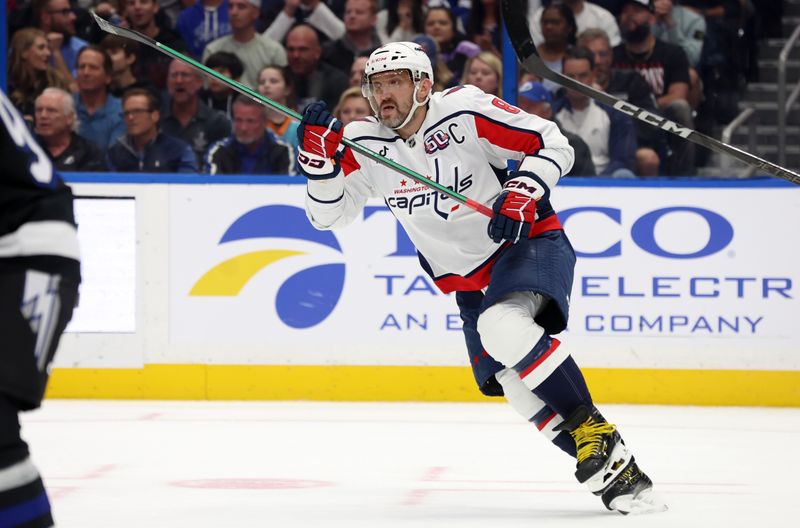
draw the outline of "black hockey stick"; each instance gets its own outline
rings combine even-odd
[[[109,33],[135,41],[159,51],[175,59],[179,60],[208,75],[213,77],[236,91],[295,120],[301,120],[302,116],[289,108],[267,98],[246,86],[223,75],[195,60],[137,31],[116,26],[102,18],[92,11],[92,15],[101,29]],[[491,208],[444,186],[433,180],[344,137],[342,143],[363,155],[412,179],[417,182],[441,193],[490,218],[494,215]]]
[[[722,154],[731,156],[751,166],[800,186],[800,174],[794,172],[771,162],[681,125],[586,85],[550,69],[539,56],[528,27],[525,7],[523,0],[501,0],[501,6],[503,19],[510,39],[519,61],[528,71],[565,87],[576,91],[650,125],[671,133]]]

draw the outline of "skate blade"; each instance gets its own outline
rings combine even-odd
[[[647,489],[638,494],[637,496],[627,495],[620,496],[611,501],[610,505],[611,509],[615,510],[625,515],[641,515],[664,512],[668,510],[666,503],[655,493],[651,489]]]

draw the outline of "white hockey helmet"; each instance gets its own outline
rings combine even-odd
[[[372,52],[367,61],[362,82],[362,94],[368,101],[376,116],[378,116],[379,112],[370,87],[370,76],[377,73],[401,70],[408,70],[415,87],[413,94],[412,108],[405,120],[398,126],[392,128],[396,130],[401,128],[409,122],[417,108],[427,103],[428,99],[418,103],[417,96],[421,81],[425,78],[430,79],[432,84],[434,80],[432,66],[428,56],[420,45],[413,42],[394,42],[385,45]]]
[[[433,70],[430,60],[422,47],[418,44],[411,42],[394,42],[383,46],[374,51],[369,57],[365,67],[364,80],[363,86],[371,75],[380,72],[406,69],[410,71],[412,79],[415,83],[422,79],[423,72],[433,82]]]

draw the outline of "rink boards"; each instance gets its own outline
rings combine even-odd
[[[334,232],[315,231],[304,217],[304,182],[295,178],[75,175],[69,177],[77,196],[76,209],[84,258],[81,303],[59,349],[49,393],[51,397],[102,398],[256,399],[475,401],[483,399],[472,381],[453,295],[440,295],[419,266],[414,248],[382,200],[372,200],[348,228]],[[552,199],[578,256],[568,329],[559,338],[584,368],[596,399],[611,402],[728,405],[800,405],[800,328],[798,311],[800,190],[773,180],[726,182],[696,180],[646,182],[575,179],[562,182]],[[439,207],[450,211],[447,221],[456,221],[460,213],[443,199],[414,193],[408,207]]]

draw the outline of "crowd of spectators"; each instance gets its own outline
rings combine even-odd
[[[154,49],[101,31],[90,19],[90,9],[117,25],[132,28],[287,107],[301,113],[308,104],[322,99],[344,123],[372,114],[359,89],[368,54],[387,42],[409,40],[420,44],[430,57],[435,73],[435,91],[466,83],[503,98],[499,0],[18,0],[9,2],[9,94],[60,170],[293,174],[297,124],[282,113],[239,95],[224,83]],[[754,79],[754,30],[771,37],[781,30],[759,25],[753,4],[765,4],[774,15],[773,0],[528,0],[525,12],[539,54],[552,69],[702,132],[735,117],[736,99],[746,81]],[[556,121],[579,152],[580,160],[571,174],[625,177],[693,174],[700,162],[691,143],[671,137],[554,83],[520,71],[518,105],[524,110]]]

